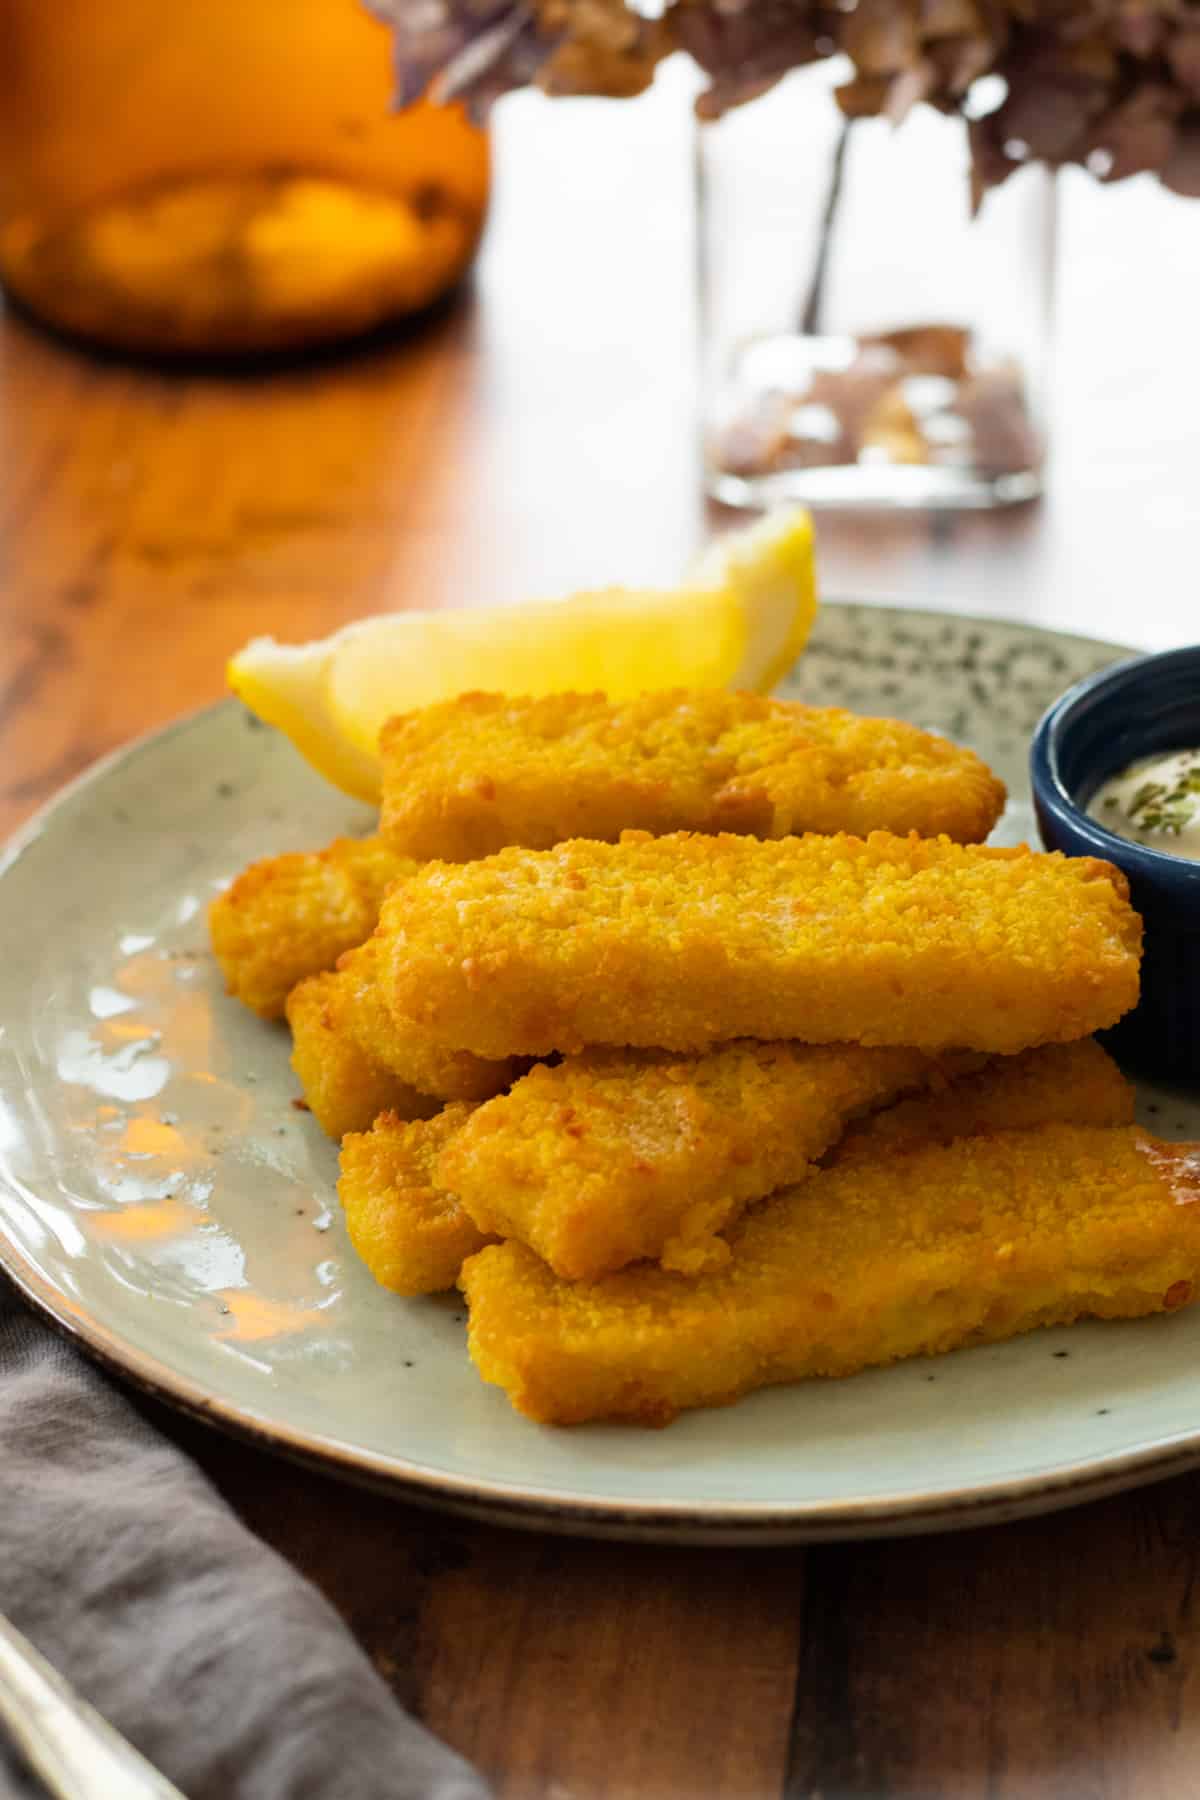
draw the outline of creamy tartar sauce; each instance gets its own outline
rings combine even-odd
[[[1200,749],[1189,749],[1139,760],[1106,781],[1093,796],[1088,808],[1090,815],[1116,835],[1188,860],[1200,860]]]

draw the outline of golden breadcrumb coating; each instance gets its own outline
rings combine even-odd
[[[333,967],[340,955],[366,939],[375,927],[384,894],[392,883],[415,871],[417,863],[392,851],[379,837],[360,839],[339,838],[322,851],[289,853],[252,863],[208,908],[212,945],[230,992],[262,1017],[281,1018],[290,989],[308,976]]]
[[[583,1246],[611,1242],[614,1230],[633,1231],[631,1199],[646,1205],[647,1176],[658,1175],[679,1194],[689,1167],[711,1188],[714,1212],[721,1209],[720,1168],[732,1186],[744,1182],[747,1144],[760,1169],[770,1143],[777,1145],[779,1168],[786,1160],[787,1122],[769,1105],[782,1051],[813,1060],[807,1094],[819,1089],[824,1059],[847,1058],[841,1098],[848,1101],[856,1056],[879,1075],[920,1053],[738,1044],[710,1054],[710,1080],[695,1078],[700,1064],[662,1061],[660,1084],[643,1084],[649,1060],[645,1055],[612,1053],[591,1053],[561,1066],[568,1074],[558,1083],[540,1065],[515,1086],[507,1100],[457,1114],[462,1129],[446,1130],[422,1166],[422,1181],[441,1190],[440,1203],[417,1198],[417,1220],[406,1226],[405,1200],[397,1198],[397,1234],[421,1232],[430,1205],[444,1221],[453,1217],[455,1185],[476,1194],[476,1212],[489,1231],[521,1238],[547,1258],[547,1239],[567,1242],[566,1217]],[[827,1167],[856,1155],[868,1158],[992,1130],[1023,1129],[1054,1121],[1099,1126],[1130,1122],[1134,1091],[1094,1039],[988,1060],[965,1052],[921,1061],[932,1093],[906,1100],[853,1124],[824,1159]],[[693,1273],[705,1249],[710,1268],[729,1258],[728,1244],[720,1239],[716,1246],[688,1243],[679,1261]],[[738,1136],[734,1075],[745,1054],[762,1058],[758,1069],[741,1068],[750,1127]],[[502,1219],[480,1203],[490,1180],[504,1192],[508,1210]],[[558,1203],[542,1206],[524,1184],[543,1181]],[[535,1143],[525,1159],[515,1145],[519,1120]],[[443,1280],[450,1249],[438,1268],[439,1286],[451,1286],[457,1269]],[[476,1128],[487,1117],[495,1126],[476,1143]],[[817,1102],[799,1122],[812,1132]],[[536,1210],[537,1238],[523,1229]],[[572,1187],[577,1185],[584,1204],[572,1208]],[[574,1279],[574,1266],[561,1266],[555,1272]],[[375,1121],[374,1133],[389,1131],[387,1121]],[[514,1186],[514,1164],[523,1184]],[[730,1205],[731,1218],[745,1203]]]
[[[481,1230],[528,1244],[563,1278],[589,1280],[645,1257],[688,1273],[719,1265],[730,1256],[722,1233],[749,1203],[801,1178],[839,1137],[851,1117],[911,1089],[945,1080],[958,1064],[949,1056],[940,1064],[919,1051],[741,1041],[687,1061],[624,1051],[590,1051],[552,1067],[538,1065],[508,1092],[479,1108],[443,1152],[433,1173],[439,1185],[455,1193]]]
[[[573,836],[614,841],[622,830],[732,832],[772,839],[806,831],[866,833],[878,829],[975,842],[985,838],[1004,808],[1005,788],[974,753],[907,723],[725,691],[667,690],[618,704],[597,693],[561,693],[537,699],[476,692],[391,719],[380,736],[383,771],[382,831],[394,848],[414,857],[466,862],[515,844],[541,850]]]
[[[825,1158],[826,1167],[839,1165],[855,1157],[876,1158],[885,1153],[899,1153],[920,1145],[1002,1130],[1025,1129],[1054,1121],[1100,1127],[1133,1123],[1136,1092],[1095,1039],[1084,1039],[1072,1044],[1043,1046],[1014,1056],[994,1059],[984,1069],[956,1078],[949,1087],[913,1096],[853,1124]]]
[[[370,1131],[348,1135],[342,1146],[338,1190],[353,1247],[381,1285],[405,1296],[432,1293],[454,1287],[464,1259],[496,1240],[480,1232],[454,1198],[432,1183],[432,1168],[441,1149],[469,1118],[473,1107],[462,1102],[448,1104],[437,1116],[423,1122],[406,1122],[389,1112],[378,1118]]]
[[[733,1259],[725,1268],[692,1279],[643,1263],[589,1284],[562,1282],[525,1246],[507,1242],[469,1258],[459,1282],[470,1303],[470,1351],[483,1378],[504,1388],[515,1407],[535,1420],[563,1424],[615,1417],[662,1425],[686,1408],[729,1402],[758,1387],[819,1375],[843,1375],[908,1356],[931,1354],[1084,1317],[1134,1317],[1189,1303],[1200,1264],[1200,1165],[1195,1146],[1156,1145],[1131,1127],[1095,1129],[1055,1124],[921,1148],[818,1173],[742,1218],[732,1233]]]
[[[523,1067],[507,1057],[489,1061],[462,1050],[445,1050],[428,1041],[425,1031],[388,1008],[379,986],[376,941],[371,939],[339,959],[336,978],[342,1000],[341,1020],[363,1053],[373,1062],[415,1088],[443,1100],[482,1100],[491,1098],[509,1084]]]
[[[439,1110],[440,1101],[412,1087],[368,1057],[348,1028],[346,996],[340,976],[326,971],[298,983],[286,1000],[286,1015],[293,1037],[292,1066],[299,1079],[309,1109],[327,1135],[339,1140],[348,1132],[364,1131],[379,1114],[387,1110],[406,1119],[425,1118]]]
[[[625,1044],[688,1051],[740,1037],[1015,1052],[1042,1042],[1069,1041],[1111,1024],[1137,1001],[1141,929],[1123,874],[1101,860],[888,835],[807,837],[765,843],[744,837],[628,833],[615,845],[576,840],[542,852],[513,848],[468,865],[429,864],[388,896],[374,941],[387,1004],[437,1044],[493,1057]]]

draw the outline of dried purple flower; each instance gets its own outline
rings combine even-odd
[[[394,27],[398,104],[403,107],[425,97],[440,102],[461,98],[476,117],[483,117],[501,94],[533,83],[555,47],[555,40],[541,35],[536,8],[526,0],[365,0],[372,12]]]
[[[658,61],[675,50],[686,50],[710,79],[697,104],[701,117],[714,118],[765,91],[793,69],[840,52],[850,59],[855,74],[837,90],[845,116],[884,115],[898,122],[919,101],[967,116],[976,198],[1027,161],[1081,162],[1106,181],[1149,169],[1180,194],[1200,192],[1200,0],[367,0],[374,11],[394,25],[400,102],[457,96],[482,113],[501,92],[531,84],[551,93],[635,94],[649,84]],[[1001,78],[1007,98],[985,117],[976,117],[971,88],[984,75]]]

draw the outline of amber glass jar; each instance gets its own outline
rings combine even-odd
[[[422,106],[398,116],[392,110],[391,33],[351,0],[0,0],[0,279],[31,311],[70,333],[138,352],[239,354],[298,348],[356,334],[427,305],[459,279],[475,252],[489,192],[487,140],[457,109]]]

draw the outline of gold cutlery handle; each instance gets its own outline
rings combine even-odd
[[[0,1718],[38,1776],[56,1800],[184,1800],[184,1796],[82,1699],[10,1622],[0,1616]]]

